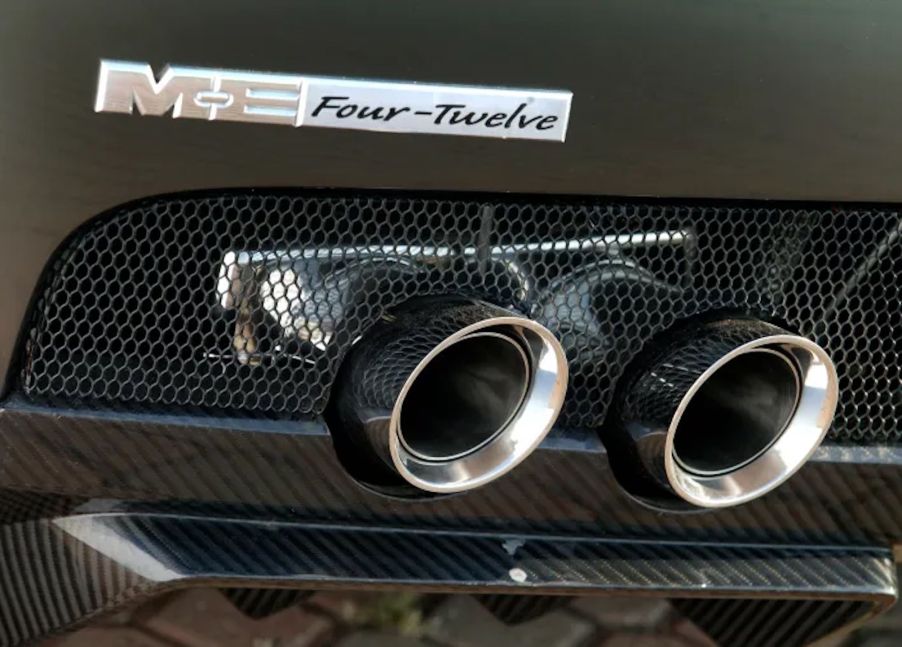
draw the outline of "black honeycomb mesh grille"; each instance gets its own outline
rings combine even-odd
[[[832,434],[833,440],[892,442],[902,437],[902,381],[900,377],[902,222],[897,211],[874,209],[824,209],[527,199],[442,199],[378,195],[346,196],[324,193],[255,193],[160,199],[104,216],[74,236],[53,264],[30,323],[21,386],[29,396],[160,408],[195,407],[280,417],[299,417],[324,411],[338,366],[350,345],[390,308],[417,296],[455,293],[516,309],[544,323],[563,340],[571,365],[571,380],[561,424],[570,427],[600,425],[623,370],[650,338],[686,318],[713,312],[746,313],[768,319],[814,339],[831,351],[841,376],[841,403]]]

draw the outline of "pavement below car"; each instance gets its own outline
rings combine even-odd
[[[222,593],[214,589],[194,589],[164,596],[127,611],[103,618],[75,632],[43,641],[39,647],[354,647],[480,647],[711,647],[715,644],[691,622],[679,616],[665,599],[593,597],[575,599],[568,605],[521,624],[506,626],[472,597],[461,595],[418,595],[407,593],[355,593],[319,592],[286,609],[261,619],[252,619],[234,607]],[[825,647],[886,647],[902,645],[902,609],[899,605],[853,632],[824,639],[819,644]]]

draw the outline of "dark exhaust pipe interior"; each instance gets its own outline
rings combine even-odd
[[[734,357],[712,374],[700,387],[688,403],[673,434],[673,451],[675,460],[686,470],[702,475],[722,474],[736,469],[752,461],[774,443],[783,432],[796,409],[800,390],[799,369],[787,355],[767,349],[760,349]]]
[[[523,348],[510,337],[496,332],[473,333],[449,346],[433,358],[415,378],[400,408],[400,439],[410,452],[427,460],[449,460],[478,449],[502,431],[521,407],[530,383],[529,360]]]

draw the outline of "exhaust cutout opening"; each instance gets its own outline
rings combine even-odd
[[[701,475],[717,475],[735,470],[751,462],[771,446],[785,430],[797,407],[800,391],[799,368],[785,354],[769,349],[757,349],[733,358],[721,366],[699,385],[685,408],[673,435],[673,456],[682,469]]]
[[[425,460],[439,461],[457,458],[479,449],[499,434],[515,415],[524,401],[530,382],[529,360],[521,345],[506,335],[494,332],[478,332],[465,337],[445,348],[428,362],[413,379],[400,410],[399,436],[402,443],[410,453]]]

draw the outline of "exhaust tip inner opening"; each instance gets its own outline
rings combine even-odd
[[[527,354],[518,342],[503,334],[488,331],[472,333],[442,350],[418,374],[405,397],[400,412],[399,437],[404,446],[412,454],[426,461],[443,461],[455,459],[475,451],[489,443],[504,430],[522,406],[530,384],[530,366]]]
[[[760,347],[735,357],[719,368],[702,383],[684,410],[673,436],[673,452],[675,461],[686,471],[703,476],[723,474],[736,470],[758,458],[781,436],[795,413],[799,402],[801,387],[799,370],[793,361],[783,353]]]

